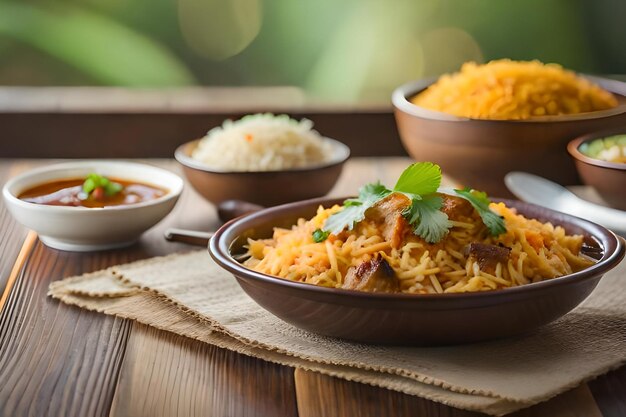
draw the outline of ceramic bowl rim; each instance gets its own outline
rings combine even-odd
[[[38,211],[42,213],[49,213],[85,215],[84,213],[96,213],[129,211],[140,210],[147,207],[159,205],[179,197],[184,187],[184,180],[178,175],[166,169],[145,163],[104,159],[95,159],[93,160],[80,160],[56,163],[28,170],[13,177],[6,182],[2,189],[2,195],[6,200],[21,210]],[[170,177],[175,184],[174,188],[168,188],[168,192],[161,197],[151,200],[127,205],[96,207],[97,208],[66,206],[56,206],[32,203],[20,199],[11,190],[16,183],[38,175],[53,172],[63,172],[64,170],[79,169],[90,164],[113,166],[131,166],[141,169],[156,171]],[[37,181],[29,185],[31,187],[46,181]],[[125,176],[120,174],[121,179]]]
[[[604,118],[626,113],[626,82],[612,79],[584,74],[577,74],[597,84],[614,95],[624,97],[622,101],[615,107],[610,109],[568,115],[552,116],[544,116],[521,120],[509,120],[483,119],[462,117],[427,109],[412,103],[409,99],[424,90],[436,81],[438,77],[430,77],[408,82],[396,88],[392,93],[392,103],[395,108],[409,115],[428,120],[450,122],[469,122],[498,125],[507,124],[541,124],[549,122],[571,122],[585,120]]]
[[[224,235],[229,231],[263,217],[270,217],[277,212],[283,216],[304,206],[316,204],[332,204],[343,199],[323,197],[273,207],[232,220],[224,225],[214,234],[209,243],[209,253],[216,263],[239,279],[250,279],[325,295],[345,297],[351,299],[386,301],[405,301],[412,300],[416,303],[428,300],[445,300],[452,302],[467,300],[492,300],[500,298],[505,299],[510,295],[519,295],[542,290],[559,285],[569,285],[597,277],[614,268],[622,259],[626,250],[626,242],[611,231],[590,221],[525,202],[503,199],[494,199],[494,201],[502,201],[506,204],[513,203],[520,208],[539,209],[551,216],[564,216],[565,220],[562,224],[576,225],[582,228],[606,248],[601,259],[595,264],[583,270],[560,277],[501,290],[467,293],[430,294],[378,293],[323,287],[312,284],[292,281],[251,270],[241,265],[230,255],[229,246],[241,233],[228,242],[224,240]]]
[[[323,137],[323,139],[329,141],[333,148],[333,155],[330,161],[318,165],[280,170],[252,171],[225,171],[215,170],[208,166],[192,158],[187,151],[190,147],[195,147],[202,138],[189,141],[178,146],[174,154],[174,158],[181,164],[186,167],[199,171],[217,175],[241,176],[248,175],[263,176],[290,173],[296,173],[313,172],[344,164],[350,158],[351,152],[350,148],[345,144],[335,139]]]
[[[579,150],[580,146],[584,143],[593,141],[593,140],[605,138],[611,136],[622,134],[626,135],[626,127],[619,127],[621,128],[605,130],[594,132],[580,136],[570,141],[567,146],[567,149],[570,155],[576,160],[580,162],[600,168],[605,168],[620,171],[626,171],[626,163],[619,163],[606,161],[591,157],[584,154]]]

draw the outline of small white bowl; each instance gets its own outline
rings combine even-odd
[[[41,241],[48,246],[56,249],[70,251],[91,251],[122,247],[132,244],[147,230],[164,218],[174,207],[183,189],[183,180],[175,174],[166,170],[149,165],[131,162],[99,160],[86,160],[51,165],[28,171],[9,180],[4,186],[2,192],[5,203],[9,211],[18,222],[38,233]],[[41,205],[20,200],[18,196],[27,189],[54,180],[85,177],[91,173],[160,186],[169,191],[163,196],[153,200],[129,205],[98,208],[73,207]]]

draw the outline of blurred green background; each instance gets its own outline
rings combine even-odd
[[[41,86],[112,86],[145,87],[288,85],[300,87],[310,96],[337,102],[387,101],[392,89],[405,81],[457,70],[464,61],[473,60],[482,62],[497,58],[532,59],[558,63],[578,71],[607,74],[626,74],[626,49],[621,45],[626,36],[626,2],[607,0],[325,0],[305,1],[281,0],[0,0],[0,85]]]

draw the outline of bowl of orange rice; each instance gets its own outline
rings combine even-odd
[[[546,65],[537,61],[523,62],[500,60],[481,65],[466,63],[458,73],[443,76],[438,79],[426,79],[408,83],[397,88],[391,96],[398,130],[405,149],[415,160],[429,160],[439,164],[448,175],[460,185],[469,183],[492,194],[505,197],[511,195],[503,183],[503,176],[510,171],[526,171],[545,177],[564,185],[579,184],[580,180],[566,149],[567,144],[572,138],[592,132],[626,125],[626,83],[605,78],[577,74],[553,63]]]
[[[520,253],[529,253],[526,262],[519,257],[506,268],[522,271],[516,285],[475,286],[471,278],[462,287],[439,275],[440,289],[428,279],[417,282],[403,274],[416,265],[402,266],[403,256],[371,239],[378,234],[355,229],[318,243],[311,232],[335,205],[345,203],[344,199],[319,198],[269,208],[231,221],[220,228],[209,242],[209,251],[215,262],[233,275],[245,292],[261,306],[276,316],[297,327],[315,333],[365,343],[405,345],[434,345],[467,343],[524,334],[555,320],[573,309],[592,292],[603,275],[620,263],[625,251],[624,241],[605,228],[585,220],[527,203],[509,200],[496,200],[496,208],[506,219],[508,230],[501,238],[513,248],[516,235],[527,245],[535,245],[528,232],[533,229],[558,240],[568,255],[554,254],[554,261],[572,266],[552,278],[543,279],[528,271],[534,268],[541,269],[543,250],[522,249]],[[395,289],[388,286],[364,287],[351,285],[350,272],[343,271],[341,258],[348,258],[365,264],[375,262],[377,258],[367,250],[380,253],[401,283]],[[446,269],[446,254],[462,257],[459,251],[441,243],[428,262],[441,262],[440,269]],[[361,247],[351,250],[357,234],[364,238]],[[414,260],[419,263],[429,257],[429,252],[422,251]],[[337,267],[326,252],[330,247],[336,254]],[[461,225],[449,232],[452,241],[456,232],[464,233]],[[589,263],[578,254],[583,251],[594,259]],[[333,278],[338,269],[344,272],[338,282]],[[406,243],[410,245],[419,241],[411,237]],[[466,271],[462,268],[458,272],[465,277]],[[304,262],[303,258],[312,258],[311,262]],[[437,275],[434,269],[426,274]],[[458,275],[451,270],[449,277]],[[476,273],[470,268],[469,275]]]

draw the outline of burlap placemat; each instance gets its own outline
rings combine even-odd
[[[593,294],[571,314],[529,336],[469,345],[431,348],[386,347],[352,343],[308,333],[281,321],[255,304],[240,288],[232,276],[216,265],[204,250],[146,260],[52,283],[48,294],[68,304],[126,318],[258,358],[290,366],[300,367],[351,380],[388,388],[460,408],[496,415],[503,415],[548,399],[583,382],[626,363],[626,285],[623,278],[626,272],[626,262],[605,276]]]

